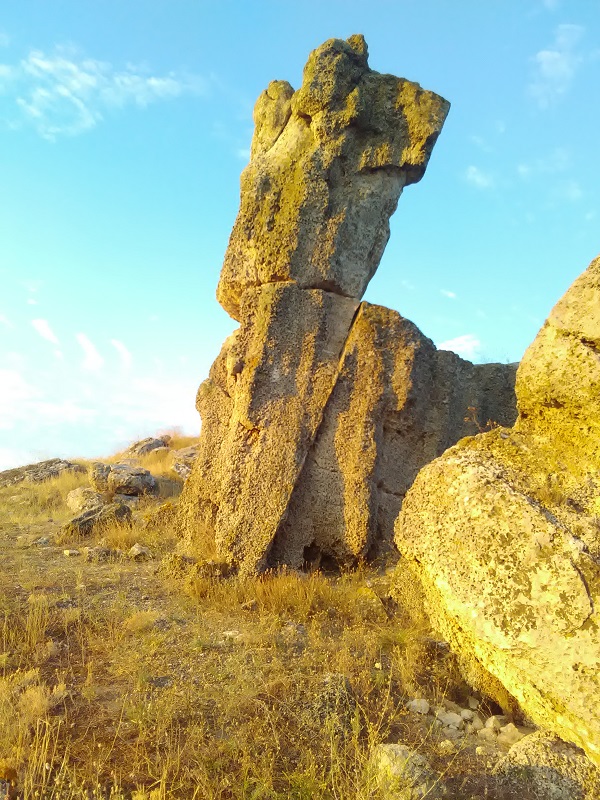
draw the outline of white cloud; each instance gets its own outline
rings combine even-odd
[[[172,72],[162,76],[154,75],[146,68],[129,64],[122,70],[116,69],[111,63],[86,57],[74,48],[59,47],[49,54],[41,50],[32,50],[16,65],[4,65],[5,75],[0,72],[13,95],[20,117],[33,126],[43,138],[53,140],[62,135],[74,136],[90,130],[103,120],[105,114],[129,106],[144,108],[153,103],[189,94],[203,94],[206,90],[207,82],[196,75]],[[14,125],[14,120],[4,120]]]
[[[82,364],[83,369],[92,372],[97,372],[104,366],[104,360],[88,337],[82,333],[77,333],[76,338],[84,352],[84,360]]]
[[[494,149],[486,140],[481,137],[477,135],[471,135],[470,140],[482,151],[486,153],[493,153]]]
[[[125,345],[120,341],[115,339],[111,339],[110,341],[120,355],[123,368],[128,369],[132,366],[132,355]]]
[[[469,360],[474,360],[477,356],[481,348],[481,341],[473,334],[466,334],[438,344],[438,349],[443,350],[450,350]]]
[[[28,298],[27,300],[27,304],[30,305],[38,305],[38,301],[32,298]]]
[[[9,328],[14,328],[14,326],[10,320],[3,314],[0,314],[0,324],[5,326]]]
[[[453,292],[448,290],[442,289],[441,288],[440,292],[442,295],[450,299],[456,299],[457,295]]]
[[[554,43],[547,49],[540,50],[533,58],[534,65],[532,78],[528,90],[540,108],[545,109],[556,103],[567,93],[570,88],[576,73],[584,59],[577,46],[584,33],[585,29],[581,26],[572,24],[562,24],[556,27]]]
[[[517,167],[517,174],[522,178],[527,179],[536,174],[554,174],[566,171],[571,165],[572,160],[571,153],[566,147],[557,147],[547,154],[539,157],[529,163],[520,163]]]
[[[466,170],[465,175],[467,182],[479,189],[488,189],[494,187],[494,182],[493,177],[471,164]]]
[[[30,323],[36,331],[41,337],[50,342],[57,345],[60,343],[58,339],[50,327],[49,323],[44,319],[34,319]]]

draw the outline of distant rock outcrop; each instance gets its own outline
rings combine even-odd
[[[472,674],[487,671],[508,691],[536,724],[584,748],[596,765],[600,765],[600,523],[600,257],[589,266],[558,303],[525,355],[517,374],[518,420],[512,430],[500,428],[458,444],[421,471],[406,496],[396,527],[395,543],[423,585],[431,621],[466,663]]]
[[[80,465],[59,458],[55,458],[20,467],[11,469],[0,472],[0,488],[7,486],[16,485],[24,481],[28,481],[33,483],[37,483],[57,477],[63,472],[85,472],[85,468]]]
[[[436,353],[434,345],[394,311],[359,303],[389,238],[389,220],[404,187],[421,179],[449,108],[448,102],[410,82],[368,68],[366,43],[360,35],[345,41],[331,39],[310,55],[299,91],[284,82],[273,82],[257,101],[250,163],[242,175],[240,210],[233,229],[217,292],[220,303],[241,325],[225,343],[196,399],[203,423],[199,453],[180,500],[180,527],[191,540],[210,539],[220,556],[248,574],[279,564],[301,565],[315,550],[343,562],[356,561],[391,539],[392,524],[403,495],[421,466],[477,426],[465,421],[470,406],[504,424],[514,421],[514,366],[474,367],[451,354]]]

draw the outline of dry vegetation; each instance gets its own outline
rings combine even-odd
[[[0,780],[13,781],[19,796],[63,799],[112,797],[136,800],[167,798],[330,798],[334,800],[378,800],[390,796],[378,784],[369,759],[380,742],[403,742],[419,749],[455,788],[454,798],[487,797],[486,761],[465,750],[448,756],[438,749],[439,732],[404,709],[408,697],[427,696],[433,703],[448,695],[463,702],[469,689],[460,681],[452,658],[389,597],[389,574],[364,571],[340,575],[279,573],[252,580],[218,579],[177,555],[173,532],[160,526],[115,527],[102,533],[103,544],[125,549],[137,540],[150,549],[153,559],[140,563],[116,556],[103,563],[86,561],[84,545],[98,542],[59,542],[60,523],[72,516],[63,503],[66,492],[85,481],[85,475],[63,476],[45,483],[0,489],[0,543],[3,566],[0,577]],[[63,550],[77,547],[81,555],[66,557]]]

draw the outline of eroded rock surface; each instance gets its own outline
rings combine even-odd
[[[600,636],[596,611],[600,606],[600,480],[600,259],[596,259],[558,303],[525,356],[517,374],[519,417],[513,430],[501,429],[461,442],[422,470],[406,496],[396,527],[395,542],[423,583],[431,620],[458,653],[468,657],[475,672],[482,667],[499,681],[537,725],[584,748],[595,764],[600,764]]]
[[[250,163],[242,175],[240,208],[229,243],[217,292],[220,303],[241,325],[227,340],[196,398],[203,426],[197,458],[180,499],[179,526],[192,544],[202,544],[245,574],[281,564],[301,566],[314,550],[343,563],[354,562],[390,545],[393,523],[404,494],[421,465],[477,426],[464,420],[473,405],[483,417],[509,424],[514,421],[514,366],[473,367],[452,354],[439,352],[414,326],[394,312],[359,302],[389,238],[389,220],[404,186],[421,179],[450,105],[445,100],[409,81],[372,71],[368,66],[366,44],[360,35],[345,41],[331,39],[310,55],[301,87],[296,93],[287,82],[274,81],[257,101]]]
[[[273,81],[255,104],[254,116],[255,128],[249,165],[242,174],[240,209],[231,235],[217,291],[218,302],[236,319],[242,321],[240,306],[245,289],[273,282],[294,281],[300,288],[321,289],[360,300],[379,263],[389,237],[389,222],[403,187],[421,179],[449,109],[447,101],[409,81],[370,70],[367,61],[367,46],[362,36],[353,36],[347,41],[331,39],[311,53],[305,68],[302,86],[296,93],[286,81]]]
[[[437,350],[415,325],[388,308],[362,303],[347,339],[341,360],[338,379],[324,411],[324,416],[290,500],[288,512],[279,529],[269,557],[272,564],[286,563],[301,568],[310,547],[342,564],[350,564],[391,547],[394,523],[405,495],[421,467],[464,436],[479,432],[469,409],[476,409],[481,418],[509,425],[515,418],[514,379],[516,366],[495,364],[473,365],[451,352]]]
[[[0,488],[7,486],[16,485],[24,481],[35,483],[41,482],[58,476],[63,472],[85,472],[85,468],[80,465],[59,458],[55,458],[20,467],[2,471],[0,473]]]

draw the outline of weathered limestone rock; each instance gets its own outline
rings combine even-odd
[[[464,436],[479,432],[468,411],[472,407],[484,420],[491,419],[500,424],[512,424],[516,416],[514,393],[515,366],[494,364],[476,366],[447,351],[438,351],[415,325],[388,308],[362,303],[346,342],[337,379],[316,438],[290,500],[287,516],[279,528],[269,559],[272,566],[283,563],[300,568],[307,557],[307,548],[315,547],[320,555],[328,556],[344,565],[365,558],[372,547],[380,551],[391,545],[394,524],[404,496],[421,467]]]
[[[502,684],[536,724],[583,748],[596,765],[600,765],[600,635],[597,611],[600,606],[600,477],[600,259],[595,260],[557,305],[526,354],[517,375],[519,417],[513,430],[500,429],[459,443],[421,471],[406,496],[397,524],[395,540],[408,565],[420,576],[432,623],[458,653],[470,660],[474,671],[483,668]]]
[[[243,323],[236,338],[228,340],[207,381],[198,392],[197,405],[203,419],[200,454],[180,500],[185,519],[192,522],[196,537],[203,527],[211,531],[219,554],[229,558],[250,573],[265,569],[267,553],[287,506],[308,449],[320,423],[324,407],[337,377],[339,357],[357,307],[357,301],[319,290],[301,290],[292,282],[267,285],[245,293]],[[234,385],[233,396],[226,391]]]
[[[105,503],[104,499],[102,495],[87,487],[78,487],[67,494],[65,501],[68,508],[76,513],[81,513],[92,509],[97,508]]]
[[[35,483],[41,482],[59,476],[63,471],[76,472],[86,472],[83,466],[58,458],[55,458],[20,467],[2,471],[0,473],[0,488],[18,484],[24,481]]]
[[[106,505],[96,507],[83,513],[64,525],[62,529],[64,536],[71,537],[84,537],[105,526],[117,523],[127,523],[131,518],[131,511],[127,506],[119,503],[111,503]]]
[[[250,163],[242,175],[240,209],[231,235],[217,292],[217,299],[232,317],[242,320],[240,306],[245,289],[273,282],[293,281],[301,288],[320,289],[360,299],[380,260],[389,237],[389,220],[404,186],[421,179],[449,109],[449,102],[409,81],[372,71],[367,64],[367,46],[362,36],[352,36],[347,42],[333,38],[311,53],[305,68],[302,86],[296,93],[286,81],[273,81],[257,101],[254,113],[255,128]]]
[[[171,468],[178,476],[184,480],[189,477],[193,464],[197,457],[199,450],[198,445],[192,445],[187,447],[171,451],[170,458]]]
[[[242,175],[240,209],[228,247],[217,292],[219,302],[242,325],[226,342],[196,400],[203,422],[198,458],[181,497],[181,524],[192,540],[205,536],[216,544],[217,552],[247,572],[265,569],[271,544],[287,512],[289,500],[322,419],[324,409],[337,380],[341,355],[360,299],[379,262],[389,235],[389,220],[404,186],[421,178],[449,108],[448,102],[408,81],[374,72],[368,67],[366,43],[360,35],[346,41],[330,40],[311,54],[298,92],[285,82],[273,82],[257,101],[250,164]]]
[[[157,493],[157,484],[156,480],[149,471],[143,468],[122,463],[114,464],[106,464],[99,462],[95,462],[90,469],[89,475],[92,486],[97,492],[137,496]]]
[[[580,749],[564,742],[554,735],[541,732],[537,732],[521,739],[495,767],[494,772],[499,779],[499,784],[504,791],[515,793],[515,796],[526,796],[541,800],[596,800],[600,795],[600,770],[594,766]]]
[[[135,442],[127,448],[126,455],[136,457],[142,456],[159,449],[168,448],[171,438],[169,435],[165,435],[158,437],[149,437],[139,441]]]
[[[404,495],[421,466],[477,426],[465,419],[475,407],[480,417],[511,425],[514,420],[514,366],[475,367],[450,353],[439,352],[412,324],[384,308],[358,303],[380,260],[389,235],[389,220],[404,186],[421,179],[449,108],[448,102],[408,81],[369,70],[365,40],[356,35],[347,41],[330,40],[311,54],[298,92],[282,81],[272,83],[257,101],[250,163],[242,175],[240,209],[228,246],[217,292],[221,305],[242,324],[228,339],[196,397],[203,424],[198,455],[180,499],[179,523],[187,538],[248,574],[281,564],[303,566],[311,549],[350,564],[391,544],[393,524]]]

